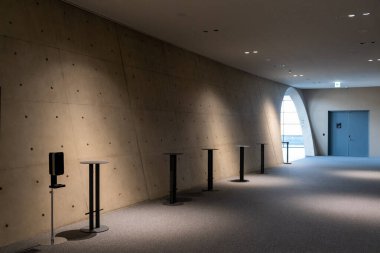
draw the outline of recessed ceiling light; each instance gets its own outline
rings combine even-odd
[[[377,61],[380,61],[380,59],[377,59]]]
[[[373,62],[373,59],[370,59],[367,61],[372,62]]]
[[[368,12],[362,14],[363,16],[367,16],[371,14]]]
[[[256,50],[254,50],[253,53],[256,54],[259,52]]]
[[[250,52],[249,51],[245,51],[244,54],[250,54]]]
[[[355,17],[355,14],[349,14],[348,17],[351,18]]]
[[[335,84],[335,88],[340,88],[341,86],[341,82],[339,81],[335,81],[334,84]]]
[[[302,77],[305,75],[302,74],[298,76]]]
[[[299,75],[296,74],[294,75],[293,76],[293,77],[297,77]]]

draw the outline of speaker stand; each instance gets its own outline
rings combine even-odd
[[[64,187],[64,185],[60,185],[57,187],[53,185],[50,186],[51,190],[50,192],[51,196],[51,230],[50,239],[43,240],[39,245],[42,246],[51,246],[61,244],[66,242],[67,240],[66,238],[60,237],[55,237],[54,228],[54,188],[57,188]]]

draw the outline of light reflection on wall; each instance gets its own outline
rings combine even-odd
[[[207,126],[211,129],[204,129],[212,135],[212,146],[219,149],[221,149],[214,154],[215,166],[215,179],[218,179],[230,176],[236,174],[237,170],[235,168],[234,164],[237,160],[238,149],[234,150],[236,144],[238,144],[235,137],[236,133],[236,124],[240,124],[240,122],[234,122],[232,115],[228,113],[231,109],[228,105],[227,95],[220,87],[209,85],[208,88],[208,92],[200,94],[201,103],[205,104],[209,103],[211,106],[211,113],[209,116],[210,124]],[[219,153],[223,153],[223,155],[219,155]]]
[[[262,109],[265,114],[265,118],[264,119],[268,129],[267,136],[264,136],[265,139],[261,139],[260,142],[267,143],[271,145],[267,150],[272,152],[266,154],[274,156],[274,160],[281,164],[282,160],[281,139],[280,137],[281,135],[280,120],[280,112],[281,100],[279,104],[273,101],[272,101],[270,97],[263,97],[262,105]],[[272,166],[276,164],[270,164]]]

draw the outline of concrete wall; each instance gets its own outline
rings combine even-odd
[[[85,214],[88,210],[88,168],[78,162],[87,159],[104,159],[111,162],[101,168],[101,203],[105,211],[117,209],[140,201],[161,197],[168,194],[169,159],[161,153],[177,151],[186,153],[178,161],[178,190],[206,184],[206,153],[200,147],[213,147],[221,149],[215,153],[215,180],[238,175],[239,161],[237,144],[253,145],[246,155],[246,169],[252,171],[259,168],[259,149],[256,142],[268,142],[266,159],[269,166],[282,163],[279,115],[282,97],[287,87],[231,68],[121,26],[56,0],[0,0],[0,67],[1,103],[0,168],[0,246],[49,230],[50,210],[48,163],[48,152],[65,151],[65,175],[59,177],[59,182],[66,184],[66,188],[56,190],[56,227],[86,219]]]
[[[372,157],[376,157],[380,156],[380,145],[378,140],[380,139],[380,99],[379,101],[380,88],[354,88],[350,89],[333,89],[311,90],[303,90],[305,105],[308,111],[315,143],[317,155],[328,155],[328,111],[361,110],[369,110],[369,155]]]

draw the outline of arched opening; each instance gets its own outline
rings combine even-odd
[[[289,88],[286,92],[283,99],[281,109],[281,135],[283,146],[282,146],[284,162],[290,161],[289,162],[304,158],[306,156],[315,156],[314,147],[310,127],[308,116],[304,106],[303,100],[297,90],[293,88]]]

